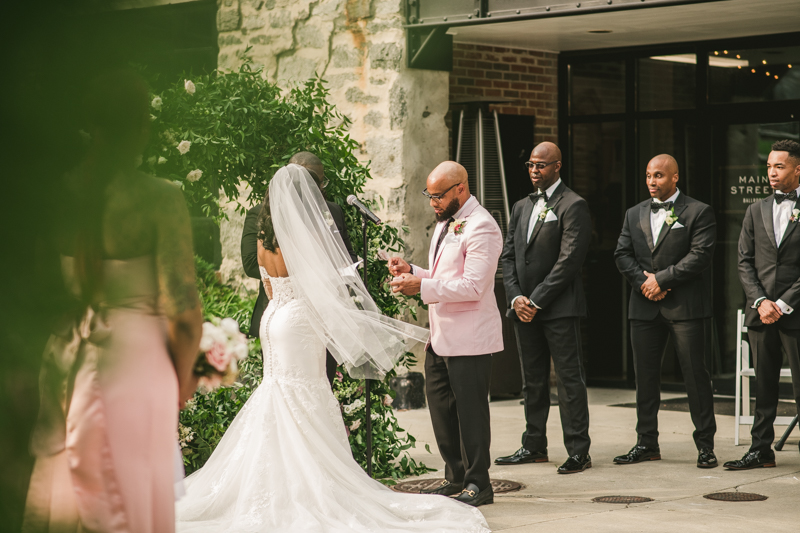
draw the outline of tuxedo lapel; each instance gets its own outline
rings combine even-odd
[[[676,217],[680,217],[686,207],[685,202],[685,198],[683,194],[680,194],[673,208]],[[658,242],[653,246],[653,252],[664,241],[672,226],[664,222],[664,226],[661,230],[659,234]]]
[[[782,237],[781,242],[779,246],[779,249],[785,243],[787,242],[788,238],[793,231],[798,222],[793,222],[792,223],[791,218]]]
[[[640,226],[644,234],[646,242],[651,252],[653,252],[655,247],[650,222],[650,215],[651,211],[650,202],[646,202],[640,209]]]
[[[773,218],[773,203],[774,195],[771,195],[763,200],[761,210],[762,220],[770,241],[776,250],[778,248],[775,237]]]
[[[556,189],[552,195],[545,204],[545,208],[543,210],[547,208],[554,209],[561,198],[565,186],[562,182]],[[536,220],[530,240],[528,241],[526,249],[531,246],[541,229],[544,223],[544,220]],[[528,216],[530,220],[530,212]]]
[[[530,221],[531,214],[533,210],[534,206],[532,200],[528,198],[522,209],[520,221],[522,232],[521,234],[523,238],[524,247],[527,247],[527,239]]]

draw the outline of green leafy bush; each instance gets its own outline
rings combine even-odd
[[[249,203],[260,203],[272,176],[295,152],[308,151],[320,156],[330,183],[325,191],[329,199],[343,205],[347,194],[360,195],[369,176],[368,165],[361,164],[353,153],[361,147],[348,135],[349,119],[327,102],[328,91],[321,79],[310,80],[286,93],[266,82],[246,59],[238,71],[201,76],[188,83],[175,84],[152,98],[152,142],[143,155],[143,169],[180,183],[189,202],[219,220],[226,215],[219,208],[220,191],[227,197],[238,198],[241,182],[249,184]],[[249,358],[242,363],[239,384],[196,396],[180,416],[180,436],[187,472],[193,472],[205,463],[232,420],[260,382],[262,374],[261,348],[257,339],[251,343]],[[373,469],[375,477],[389,484],[404,476],[421,474],[430,470],[423,464],[415,462],[406,452],[416,441],[400,427],[385,399],[393,393],[388,386],[389,375],[384,382],[373,381],[371,404],[373,415]],[[419,298],[401,299],[393,295],[386,284],[389,274],[386,262],[376,258],[377,251],[399,252],[404,247],[397,228],[385,225],[369,227],[369,288],[381,311],[388,316],[415,315],[415,306],[421,304]],[[205,315],[235,318],[246,332],[255,295],[242,296],[219,280],[211,264],[197,260],[198,282]],[[350,432],[350,441],[355,459],[366,468],[366,448],[363,407],[343,415]],[[343,406],[366,401],[363,384],[344,375],[334,383],[334,393]],[[364,256],[359,216],[350,208],[345,209],[350,236],[357,254]],[[414,362],[408,353],[404,365]]]

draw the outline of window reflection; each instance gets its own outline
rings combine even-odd
[[[684,54],[679,55],[654,56],[647,58],[643,58],[638,61],[639,110],[646,111],[682,109],[690,109],[695,107],[696,54]]]
[[[733,103],[800,99],[800,46],[769,49],[731,50],[716,50],[709,53],[709,93],[711,103]]]
[[[625,65],[623,61],[610,61],[579,64],[573,64],[569,65],[570,79],[570,115],[586,115],[616,113],[621,113],[625,111]]]

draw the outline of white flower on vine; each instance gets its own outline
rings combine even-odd
[[[352,431],[354,431],[359,428],[361,424],[361,420],[359,419],[358,419],[351,423],[352,424],[348,428]]]
[[[189,443],[193,440],[195,434],[191,427],[184,426],[181,424],[179,424],[178,437],[179,444],[182,449],[187,448]]]
[[[186,140],[182,140],[177,146],[177,148],[181,155],[184,155],[190,151],[190,148],[192,143],[190,141]]]
[[[157,164],[161,165],[167,162],[167,160],[165,157],[161,156],[159,156],[157,160]]]
[[[150,156],[147,161],[148,165],[152,166],[155,165],[156,161],[156,157],[154,156]]]
[[[343,409],[346,414],[351,414],[355,412],[364,407],[365,403],[362,399],[357,399],[350,404],[345,405]]]
[[[160,111],[163,103],[161,98],[159,96],[155,96],[151,102],[151,107],[157,111]]]
[[[203,172],[198,169],[194,169],[196,170],[191,171],[187,174],[186,179],[191,182],[195,182],[199,180],[202,176]]]
[[[190,80],[185,80],[184,86],[187,93],[191,95],[195,94],[196,89],[195,84]]]
[[[388,394],[387,394],[384,396],[383,403],[384,406],[389,406],[392,404],[393,400],[392,396]]]
[[[375,421],[376,420],[380,419],[381,417],[379,413],[372,413],[371,416],[371,420]]]

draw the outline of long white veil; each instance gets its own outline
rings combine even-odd
[[[416,342],[426,342],[429,335],[428,330],[382,315],[352,265],[341,237],[335,230],[333,219],[319,189],[306,169],[297,165],[291,164],[278,170],[269,184],[269,204],[276,238],[293,284],[296,298],[305,304],[310,314],[310,323],[333,356],[355,378],[379,378],[392,369],[405,352]]]

